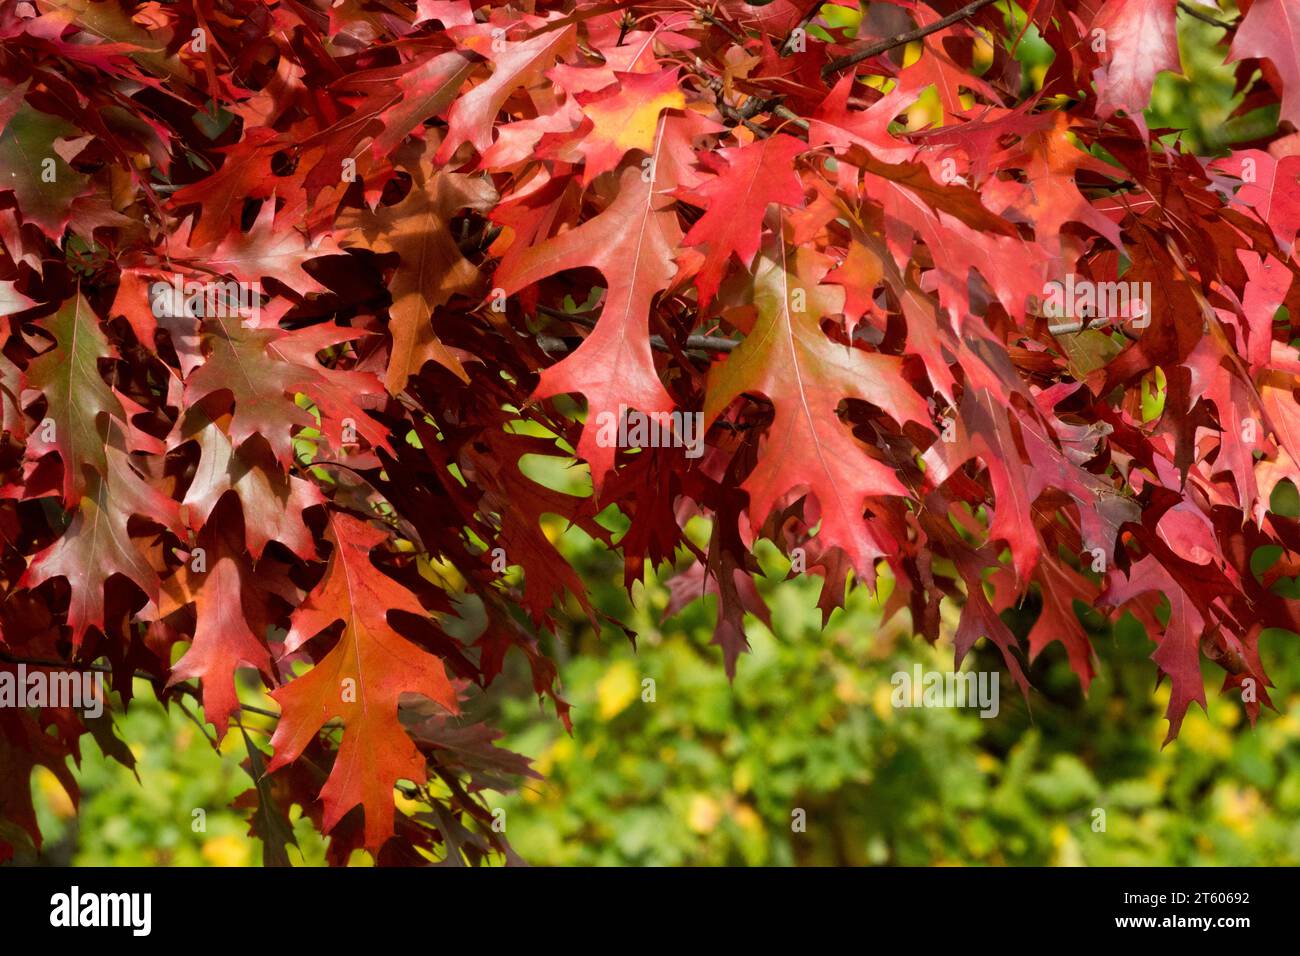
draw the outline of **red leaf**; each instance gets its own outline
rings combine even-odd
[[[1101,58],[1105,65],[1097,77],[1098,97],[1097,112],[1104,118],[1120,108],[1137,117],[1149,104],[1156,73],[1163,71],[1181,72],[1176,23],[1177,0],[1107,0],[1093,21],[1090,33],[1095,42],[1104,42]]]
[[[323,829],[328,832],[356,805],[365,808],[365,847],[376,851],[393,833],[393,787],[401,779],[422,783],[426,780],[425,762],[398,721],[398,700],[403,693],[416,693],[435,701],[454,714],[458,709],[457,699],[440,660],[417,647],[394,630],[388,616],[395,611],[427,616],[412,594],[374,566],[368,555],[388,537],[356,518],[333,511],[326,536],[335,545],[326,575],[294,614],[285,652],[292,652],[340,620],[344,626],[337,643],[311,670],[272,693],[283,711],[271,742],[275,755],[268,768],[270,773],[298,758],[329,720],[341,720],[344,729],[338,755],[320,796],[325,806]]]
[[[862,513],[871,497],[909,494],[889,466],[867,455],[836,416],[836,408],[845,397],[861,398],[880,407],[898,423],[929,420],[923,401],[902,382],[901,362],[895,357],[871,353],[832,342],[819,328],[817,316],[841,311],[842,290],[820,284],[830,263],[803,249],[790,255],[783,243],[757,262],[753,291],[759,319],[740,347],[710,373],[704,411],[706,428],[743,392],[756,392],[771,399],[777,410],[759,462],[742,487],[750,497],[749,515],[753,526],[761,525],[787,494],[799,489],[811,493],[819,507],[824,543],[844,549],[861,577],[872,580],[875,559],[892,551],[896,544]]]
[[[1227,59],[1229,63],[1248,58],[1268,59],[1282,81],[1281,98],[1281,118],[1300,128],[1300,12],[1287,0],[1254,0],[1237,29]]]
[[[614,461],[615,449],[598,445],[596,424],[605,416],[617,416],[621,405],[647,412],[669,412],[675,405],[657,376],[649,342],[649,312],[654,297],[669,286],[676,272],[670,256],[682,236],[670,200],[661,192],[675,181],[672,153],[663,146],[671,122],[664,120],[649,180],[637,169],[624,170],[615,199],[604,212],[575,229],[526,250],[509,268],[499,269],[496,280],[507,295],[564,270],[590,265],[600,270],[608,285],[597,326],[574,353],[544,372],[532,397],[541,399],[567,392],[582,392],[588,399],[588,418],[577,453],[591,464],[593,482],[598,490]]]
[[[726,163],[717,176],[693,192],[688,199],[706,208],[705,213],[686,234],[684,245],[707,245],[708,251],[699,275],[697,286],[702,307],[714,297],[733,252],[747,268],[759,250],[762,221],[770,202],[797,207],[803,204],[803,187],[794,166],[795,158],[808,148],[805,143],[783,134],[776,135],[741,148],[725,148],[717,151],[717,157]]]

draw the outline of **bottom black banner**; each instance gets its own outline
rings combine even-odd
[[[512,934],[616,945],[659,937],[666,930],[700,944],[715,936],[730,946],[749,939],[772,946],[781,932],[850,933],[877,943],[881,937],[965,941],[1025,933],[1042,942],[1085,938],[1200,934],[1222,944],[1243,933],[1282,929],[1284,907],[1294,906],[1293,871],[1262,869],[809,869],[620,869],[600,870],[512,869],[362,869],[338,870],[60,869],[0,867],[0,907],[7,927],[19,935],[95,937],[114,944],[192,940],[265,943],[283,934],[295,943],[339,944],[361,933],[382,944],[449,932],[490,932],[495,945]],[[623,926],[612,934],[601,925],[611,920]]]

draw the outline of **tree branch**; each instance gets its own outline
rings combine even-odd
[[[787,35],[778,49],[779,55],[788,56],[792,51],[791,44],[797,32],[801,30],[806,31],[809,25],[819,13],[823,4],[824,0],[817,0],[808,13]]]
[[[744,112],[726,103],[722,80],[708,74],[702,62],[696,56],[694,65],[686,66],[692,73],[702,80],[713,95],[720,115],[739,125],[743,125],[757,136],[765,138],[770,135],[769,131],[751,121],[749,117],[756,114],[752,112]]]
[[[738,34],[725,23],[715,17],[708,11],[698,7],[695,12],[700,19],[714,26],[719,28],[724,32],[736,43],[743,46],[746,39]]]
[[[740,341],[723,337],[704,335],[691,335],[686,338],[685,348],[703,351],[722,352],[731,352],[739,345]],[[559,319],[590,329],[595,328],[596,321],[582,315],[572,314],[544,306],[538,305],[537,312],[548,317]],[[650,335],[651,348],[661,351],[668,352],[672,351],[671,347],[660,335]],[[546,335],[547,340],[563,342]]]
[[[969,17],[984,7],[994,2],[994,0],[974,0],[969,4],[931,24],[883,39],[851,54],[832,60],[823,67],[821,74],[824,80],[829,79],[832,74],[865,60],[943,29]]]
[[[1210,15],[1199,10],[1191,4],[1183,0],[1179,0],[1178,7],[1194,18],[1211,25],[1226,30],[1230,30],[1235,28],[1236,24],[1220,20]]]

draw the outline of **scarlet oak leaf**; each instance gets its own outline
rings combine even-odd
[[[627,152],[634,149],[652,152],[659,127],[659,116],[663,110],[685,108],[685,96],[678,86],[677,69],[673,68],[653,73],[616,73],[617,89],[589,94],[580,94],[577,98],[583,113],[593,122],[593,128],[582,138],[577,147],[586,159],[583,174],[583,185],[589,184],[599,174],[615,168]]]
[[[1254,470],[1255,464],[1253,454],[1256,443],[1253,437],[1242,435],[1247,423],[1257,421],[1259,400],[1253,385],[1234,371],[1235,357],[1213,338],[1204,338],[1189,357],[1186,364],[1191,374],[1189,396],[1193,401],[1204,398],[1214,403],[1220,425],[1218,453],[1213,466],[1214,472],[1229,472],[1236,487],[1238,505],[1244,514],[1251,515],[1258,493]]]
[[[519,463],[524,455],[547,450],[545,444],[536,439],[500,432],[483,435],[481,445],[486,453],[471,445],[466,451],[467,460],[484,491],[478,505],[482,514],[500,514],[501,530],[496,541],[511,561],[523,567],[525,578],[522,604],[535,622],[541,623],[554,603],[567,591],[574,595],[589,617],[595,617],[580,578],[542,529],[543,515],[550,513],[570,515],[580,527],[593,517],[594,508],[585,508],[578,500],[533,481],[520,470]]]
[[[658,30],[651,32],[633,29],[626,34],[623,45],[606,47],[600,51],[605,62],[598,65],[588,63],[578,66],[562,62],[546,72],[546,76],[568,95],[583,93],[594,94],[605,90],[617,81],[616,73],[649,74],[658,72],[658,62],[655,56],[655,42],[670,42],[670,35]]]
[[[1069,137],[1070,122],[1064,113],[1055,113],[1047,126],[1028,134],[1023,142],[1030,154],[1025,164],[1028,189],[1014,207],[1034,222],[1037,236],[1051,241],[1049,248],[1058,243],[1061,226],[1069,222],[1083,223],[1107,239],[1116,249],[1123,248],[1120,228],[1097,209],[1079,192],[1075,177],[1079,170],[1088,170],[1112,176],[1119,174],[1117,170],[1080,149]]]
[[[172,669],[167,686],[196,678],[201,680],[205,716],[216,728],[218,737],[224,736],[230,715],[240,709],[235,683],[235,670],[243,663],[258,669],[269,683],[274,681],[270,654],[267,644],[267,632],[275,619],[268,605],[267,575],[250,562],[244,550],[242,521],[232,510],[224,507],[217,520],[208,523],[198,537],[197,552],[192,552],[174,575],[163,582],[159,615],[164,617],[183,606],[194,604],[196,624],[190,648]]]
[[[968,111],[962,99],[962,88],[979,94],[995,103],[1001,102],[997,91],[985,81],[960,65],[948,54],[944,40],[968,29],[963,25],[955,25],[932,34],[922,40],[922,54],[900,73],[899,85],[908,89],[921,90],[932,85],[935,90],[945,119],[962,116]],[[938,14],[926,4],[917,4],[912,11],[919,26],[929,26],[940,19]]]
[[[135,22],[128,11],[120,5],[89,0],[60,0],[59,4],[41,19],[74,25],[80,33],[76,43],[67,43],[69,48],[95,50],[108,45],[115,51],[130,51],[132,60],[152,73],[170,78],[183,88],[189,87],[197,80],[178,55],[167,55],[166,49],[174,49],[169,31],[150,30]],[[108,44],[87,41],[108,40]]]
[[[22,371],[0,352],[0,432],[6,433],[18,441],[24,441],[27,437],[27,422],[22,410],[20,399],[24,383],[24,377]]]
[[[123,269],[110,315],[122,314],[130,324],[139,342],[156,344],[158,330],[164,330],[177,356],[182,376],[186,376],[203,363],[200,335],[201,319],[195,312],[199,310],[189,308],[184,294],[175,295],[175,274],[165,279],[154,271]],[[219,283],[227,293],[234,287],[232,283]],[[169,285],[173,291],[163,294],[159,285]],[[205,275],[201,281],[208,281]]]
[[[1265,383],[1260,389],[1261,401],[1285,458],[1279,457],[1269,478],[1260,482],[1268,494],[1262,495],[1267,501],[1272,490],[1282,476],[1291,476],[1291,472],[1282,470],[1280,466],[1285,462],[1294,463],[1300,454],[1300,403],[1296,402],[1294,395],[1294,382],[1284,380],[1281,385]]]
[[[224,494],[233,489],[242,507],[247,549],[254,559],[259,559],[268,541],[278,540],[301,558],[311,559],[316,557],[314,541],[302,514],[308,508],[326,503],[317,485],[296,476],[284,474],[272,459],[266,446],[253,441],[245,442],[237,451],[219,424],[210,420],[199,407],[188,415],[187,428],[200,449],[200,459],[183,501],[193,530],[200,530],[208,520]]]
[[[954,428],[954,441],[938,441],[924,454],[928,478],[940,486],[964,462],[978,455],[987,468],[993,492],[993,516],[989,526],[989,538],[1006,540],[1011,551],[1018,580],[1025,585],[1039,557],[1040,547],[1031,512],[1034,488],[1031,474],[1022,461],[1011,425],[1012,416],[984,389],[966,391],[960,404],[960,425]]]
[[[858,322],[867,314],[875,311],[874,293],[884,274],[883,264],[875,253],[865,245],[854,243],[850,247],[841,264],[826,277],[828,283],[842,286],[845,291],[844,309],[847,328],[851,335]]]
[[[849,109],[849,97],[855,82],[854,75],[846,74],[836,84],[819,106],[810,122],[809,145],[815,146],[828,143],[842,153],[851,144],[861,145],[877,158],[887,163],[902,163],[911,161],[917,153],[917,147],[889,133],[888,126],[918,98],[921,90],[904,87],[900,82],[867,110],[857,111]]]
[[[1177,736],[1187,710],[1194,700],[1206,709],[1204,685],[1200,667],[1200,645],[1206,622],[1197,604],[1154,555],[1148,555],[1130,569],[1127,579],[1112,575],[1107,589],[1099,599],[1109,606],[1118,606],[1151,591],[1163,593],[1170,603],[1170,618],[1160,637],[1155,639],[1158,646],[1152,657],[1162,673],[1171,677],[1171,693],[1166,713],[1170,728],[1163,743],[1167,744]]]
[[[937,315],[935,305],[912,283],[900,276],[887,276],[900,296],[903,314],[908,324],[906,352],[920,358],[936,391],[950,402],[954,401],[954,388],[956,381],[949,366],[948,356],[954,351],[952,344],[953,336]],[[883,263],[887,255],[883,249],[877,253],[877,260]]]
[[[472,7],[466,0],[417,0],[416,24],[431,19],[438,19],[445,27],[468,26],[474,23]]]
[[[17,290],[13,281],[0,282],[0,317],[12,315],[23,311],[38,304]]]
[[[1300,156],[1290,155],[1277,158],[1262,150],[1245,150],[1233,153],[1230,158],[1219,159],[1210,164],[1210,169],[1237,177],[1243,182],[1233,197],[1233,202],[1253,210],[1271,229],[1278,242],[1286,249],[1291,249],[1300,225]]]
[[[1294,278],[1293,273],[1271,256],[1261,256],[1240,249],[1237,256],[1246,270],[1248,278],[1241,304],[1248,331],[1246,355],[1253,375],[1265,371],[1272,359],[1274,318],[1279,308],[1286,300]]]
[[[456,51],[438,54],[421,63],[399,65],[401,69],[387,68],[391,74],[384,77],[382,69],[367,72],[363,75],[374,84],[384,83],[390,91],[395,89],[400,98],[378,115],[384,129],[376,135],[371,148],[376,160],[386,157],[415,129],[431,117],[442,113],[453,100],[464,81],[472,71],[474,63],[470,58]],[[355,74],[352,85],[359,85]]]
[[[156,335],[159,324],[159,317],[153,310],[152,286],[161,280],[160,270],[122,266],[120,273],[117,290],[109,312],[109,317],[123,316],[130,325],[137,341],[145,347],[153,347],[156,343]],[[159,300],[168,306],[172,305],[174,297],[169,296]],[[177,352],[184,356],[184,345],[177,344]],[[188,375],[189,367],[183,370]]]
[[[80,646],[85,632],[92,627],[103,629],[105,604],[104,587],[109,578],[118,573],[136,585],[148,598],[141,617],[146,620],[156,617],[159,588],[157,572],[128,534],[129,518],[135,514],[162,524],[178,534],[182,531],[177,503],[139,477],[125,452],[106,447],[106,472],[87,471],[87,484],[66,531],[53,544],[35,556],[20,582],[22,586],[33,587],[53,578],[63,577],[72,591],[67,617],[74,649]]]
[[[253,225],[247,233],[227,234],[216,248],[190,247],[177,248],[172,254],[177,258],[195,261],[209,271],[223,275],[230,275],[257,288],[264,278],[274,278],[300,294],[326,291],[321,285],[301,268],[307,261],[327,255],[341,255],[342,251],[331,236],[322,237],[310,242],[294,225],[292,216],[276,216],[274,196],[264,202]]]
[[[52,424],[52,434],[44,428],[37,429],[28,448],[28,455],[36,459],[53,450],[63,462],[63,497],[66,505],[75,507],[87,487],[86,465],[102,474],[107,472],[105,439],[108,422],[101,423],[100,415],[124,421],[126,412],[99,372],[98,360],[110,357],[112,350],[90,305],[80,293],[65,302],[57,313],[40,323],[55,339],[55,346],[32,361],[27,370],[27,385],[45,395],[46,417]]]
[[[939,300],[951,317],[954,329],[961,332],[967,315],[971,313],[969,277],[972,269],[977,270],[1009,313],[1016,316],[1024,314],[1028,298],[1041,296],[1044,281],[1048,276],[1049,257],[1038,245],[1007,236],[984,233],[943,212],[936,213],[920,195],[904,185],[881,178],[869,177],[865,185],[870,195],[881,200],[890,247],[901,269],[905,267],[912,254],[914,236],[919,236],[930,249],[943,249],[945,254],[936,264]]]
[[[52,773],[75,804],[80,798],[79,786],[66,762],[71,753],[62,741],[46,733],[37,720],[23,710],[7,708],[0,710],[0,815],[26,832],[39,850],[42,842],[31,791],[33,770],[41,765]],[[13,846],[5,840],[0,830],[0,863],[4,862],[13,854]]]
[[[1028,499],[1033,502],[1048,488],[1060,489],[1073,498],[1079,513],[1083,549],[1089,551],[1099,548],[1107,555],[1113,555],[1121,526],[1126,522],[1140,520],[1140,509],[1135,501],[1117,491],[1112,482],[1084,469],[1066,453],[1059,450],[1038,421],[1021,416],[1019,420],[1020,434],[1025,446],[1031,467],[1026,470]],[[1064,430],[1064,424],[1055,419],[1051,421],[1058,435]],[[1077,456],[1091,458],[1096,449],[1088,447]]]
[[[431,117],[446,111],[475,65],[471,58],[457,51],[422,52],[414,59],[345,75],[330,87],[341,94],[357,91],[365,97],[351,113],[307,139],[301,146],[308,154],[321,156],[307,172],[303,182],[304,191],[311,197],[344,182],[345,164],[350,160],[358,177],[367,171],[365,143],[369,142],[370,157],[377,164],[385,164],[393,151],[412,131]]]
[[[499,269],[495,279],[507,295],[563,270],[590,265],[600,270],[608,285],[597,326],[573,354],[543,372],[533,397],[541,399],[568,392],[582,392],[588,399],[588,420],[578,447],[578,454],[589,462],[597,490],[614,463],[615,449],[598,444],[597,426],[605,415],[618,415],[620,404],[647,412],[671,411],[675,405],[657,376],[649,340],[649,311],[655,295],[669,286],[676,273],[671,257],[682,235],[669,196],[663,195],[661,182],[671,180],[673,164],[666,150],[657,149],[648,182],[637,168],[624,170],[616,198],[602,213],[582,225],[527,250],[508,268]]]
[[[986,597],[979,571],[970,555],[958,559],[957,564],[967,587],[967,600],[953,638],[955,654],[955,667],[959,667],[976,642],[983,636],[998,648],[1009,671],[1027,698],[1030,686],[1015,653],[1018,643],[1014,635]]]
[[[428,617],[411,593],[372,564],[369,553],[388,538],[356,517],[332,512],[326,536],[335,546],[325,577],[294,613],[285,651],[292,652],[340,620],[344,626],[337,643],[317,665],[272,694],[283,710],[272,740],[274,756],[267,770],[273,772],[298,758],[329,720],[340,720],[344,728],[336,760],[320,796],[325,806],[323,829],[327,832],[354,806],[364,807],[366,847],[376,851],[394,832],[393,788],[399,780],[426,781],[425,760],[398,721],[398,699],[404,692],[423,695],[455,714],[459,708],[441,661],[413,644],[394,630],[387,617],[393,610]]]
[[[81,130],[61,118],[38,110],[23,102],[9,118],[0,134],[0,190],[13,190],[26,222],[34,223],[52,240],[59,241],[70,219],[73,201],[87,192],[90,178],[75,171],[55,148],[56,139],[76,138]],[[20,87],[9,93],[9,97],[22,97],[24,88]]]
[[[1181,72],[1177,38],[1176,0],[1107,0],[1093,21],[1092,36],[1104,38],[1103,66],[1098,75],[1098,114],[1104,117],[1121,108],[1131,114],[1140,114],[1149,104],[1156,73],[1162,71]]]
[[[1256,0],[1251,6],[1236,31],[1227,61],[1229,63],[1244,59],[1267,59],[1273,66],[1281,80],[1281,119],[1288,121],[1294,126],[1300,127],[1300,11],[1291,0]]]
[[[435,360],[469,381],[458,356],[439,341],[430,323],[434,309],[447,303],[454,294],[470,294],[480,282],[479,270],[463,256],[451,232],[452,217],[461,209],[487,210],[497,197],[489,179],[435,171],[429,164],[423,162],[409,193],[401,202],[372,211],[363,210],[341,220],[339,224],[352,230],[343,243],[363,246],[381,253],[396,252],[402,259],[389,287],[393,299],[389,327],[393,343],[384,385],[395,395],[403,390],[409,377],[417,373],[426,361]]]
[[[387,443],[387,431],[355,403],[360,396],[383,393],[378,380],[368,373],[327,369],[316,360],[316,352],[361,337],[362,333],[328,324],[290,332],[279,329],[248,329],[232,318],[210,322],[208,344],[211,351],[205,364],[191,375],[185,386],[186,403],[193,404],[221,391],[230,392],[234,401],[234,412],[229,429],[230,440],[237,448],[254,435],[263,435],[282,467],[288,468],[293,459],[292,434],[296,428],[318,426],[316,418],[292,400],[299,393],[306,395],[320,407],[323,419],[318,423],[335,448],[343,448],[344,421],[350,421],[358,433],[377,446]]]
[[[583,117],[576,101],[566,99],[562,105],[553,112],[543,113],[537,117],[507,124],[499,128],[497,139],[481,158],[481,167],[493,171],[502,170],[538,158],[539,143],[549,134],[571,134],[583,124]],[[578,159],[578,153],[571,156],[566,152],[565,159]]]
[[[707,253],[697,281],[701,305],[707,305],[718,289],[723,274],[733,252],[747,268],[759,250],[761,227],[769,202],[798,207],[803,204],[804,190],[794,165],[796,157],[807,149],[807,144],[784,134],[778,134],[743,147],[719,149],[715,152],[727,165],[716,178],[709,180],[688,198],[706,207],[706,211],[685,236],[684,245],[707,245]]]
[[[1065,648],[1074,672],[1078,677],[1085,694],[1095,676],[1094,653],[1087,635],[1074,609],[1075,601],[1081,602],[1085,608],[1095,606],[1098,590],[1092,583],[1069,567],[1056,560],[1045,560],[1039,564],[1036,574],[1043,602],[1042,612],[1028,635],[1031,660],[1036,657],[1053,641],[1060,641]]]
[[[249,834],[263,841],[263,866],[288,867],[292,865],[287,849],[289,844],[298,845],[287,810],[277,799],[273,783],[266,774],[264,756],[260,750],[252,741],[246,729],[241,725],[240,729],[249,759],[246,769],[254,781],[255,787],[241,795],[230,805],[240,808],[253,807],[255,811],[249,823]]]
[[[481,156],[491,144],[496,115],[514,90],[532,81],[556,60],[572,49],[576,40],[576,32],[572,23],[561,28],[540,33],[525,41],[502,36],[506,43],[498,50],[492,42],[484,43],[479,51],[490,56],[494,68],[491,77],[457,99],[448,113],[448,133],[433,161],[439,165],[447,163],[462,144],[470,142]],[[496,27],[483,25],[477,28],[487,34]],[[540,23],[539,18],[527,18],[524,23]],[[477,38],[487,41],[488,35]]]
[[[791,254],[783,244],[757,261],[753,297],[759,317],[741,345],[709,373],[703,420],[708,428],[742,392],[755,392],[772,399],[776,413],[756,467],[741,487],[749,494],[749,522],[758,528],[785,496],[799,488],[810,493],[819,505],[824,543],[844,550],[863,579],[874,580],[874,560],[889,552],[893,545],[862,514],[871,496],[909,495],[892,468],[864,452],[835,413],[838,406],[847,396],[875,403],[898,423],[929,420],[925,404],[903,379],[901,359],[833,343],[819,328],[819,316],[841,312],[843,295],[840,288],[820,285],[830,262],[806,249]]]
[[[747,612],[771,627],[771,613],[753,582],[758,563],[747,554],[740,534],[739,502],[732,500],[723,503],[724,512],[715,523],[706,563],[693,565],[668,581],[670,600],[663,614],[670,618],[692,601],[706,594],[714,594],[717,599],[716,622],[711,644],[722,648],[725,669],[729,678],[734,679],[739,655],[750,648],[744,629],[744,617]]]
[[[269,199],[278,184],[272,169],[272,159],[276,151],[279,137],[271,130],[261,127],[253,127],[242,141],[219,151],[226,156],[222,166],[211,175],[178,190],[171,196],[171,205],[178,209],[197,204],[202,212],[189,237],[189,242],[202,246],[217,245],[232,227],[237,230],[246,199]]]

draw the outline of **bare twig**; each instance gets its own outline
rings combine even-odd
[[[818,0],[807,14],[787,35],[778,49],[780,56],[788,56],[792,51],[791,44],[799,31],[806,31],[809,25],[818,15],[823,4],[824,0]]]
[[[743,125],[757,136],[764,138],[770,135],[769,131],[751,121],[749,117],[756,114],[744,112],[732,106],[726,102],[721,78],[709,75],[702,62],[696,56],[694,65],[687,68],[706,84],[706,86],[714,96],[717,107],[721,115],[739,125]]]
[[[725,23],[713,16],[709,11],[702,9],[697,9],[696,12],[700,19],[708,23],[721,29],[736,43],[743,46],[745,42],[745,38],[738,34]]]
[[[749,95],[745,102],[737,111],[738,115],[745,119],[749,119],[763,112],[770,112],[779,102],[779,98],[766,98],[754,95]]]
[[[1190,3],[1180,0],[1178,7],[1194,18],[1224,30],[1232,30],[1237,24],[1220,20],[1198,9]]]
[[[959,21],[969,17],[995,0],[972,0],[974,1],[931,24],[883,39],[860,50],[831,61],[824,66],[821,73],[823,79],[829,79],[834,73],[892,49],[906,44],[948,27]]]
[[[684,348],[703,351],[730,352],[739,345],[740,341],[722,337],[703,335],[689,335]],[[552,318],[561,319],[589,329],[594,328],[596,324],[595,320],[583,315],[572,314],[540,305],[536,309],[541,314]],[[668,353],[672,348],[660,335],[650,335],[651,348]],[[549,336],[545,336],[549,344],[567,345],[562,340]]]
[[[811,126],[809,122],[783,106],[778,105],[773,108],[773,114],[802,130],[807,132]]]

